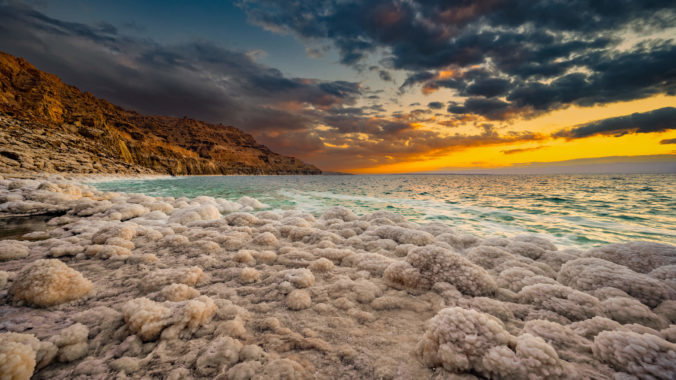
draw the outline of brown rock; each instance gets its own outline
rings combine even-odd
[[[160,116],[146,116],[124,109],[65,84],[56,76],[39,70],[23,59],[0,52],[0,150],[7,153],[0,156],[0,171],[19,165],[19,156],[41,157],[40,166],[46,171],[89,172],[93,169],[118,173],[163,173],[175,175],[206,174],[321,174],[320,170],[295,158],[280,155],[257,143],[252,136],[231,126],[215,125],[191,119]],[[91,157],[90,163],[80,164],[64,155],[72,157]],[[34,168],[30,162],[25,169]]]

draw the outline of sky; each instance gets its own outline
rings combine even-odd
[[[443,172],[554,166],[603,158],[604,165],[631,170],[637,161],[676,172],[676,2],[652,0],[489,0],[467,1],[437,0],[338,0],[134,1],[62,0],[0,1],[0,50],[25,58],[40,69],[58,75],[66,82],[120,106],[147,114],[182,116],[239,127],[278,153],[295,156],[324,170],[363,173]]]

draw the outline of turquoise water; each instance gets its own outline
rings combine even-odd
[[[595,246],[607,243],[645,240],[676,244],[676,175],[381,175],[368,176],[206,176],[143,180],[130,180],[94,183],[101,190],[142,193],[155,196],[193,197],[204,195],[235,200],[245,195],[253,197],[269,205],[274,209],[298,209],[317,214],[332,206],[344,206],[359,214],[382,210],[398,213],[417,223],[442,222],[464,231],[485,237],[496,236],[511,236],[527,232],[545,235],[561,246]]]

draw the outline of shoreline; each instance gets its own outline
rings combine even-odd
[[[546,239],[530,235],[507,238],[469,236],[441,223],[416,224],[397,214],[381,211],[359,216],[344,208],[332,208],[317,216],[297,210],[271,211],[254,198],[244,197],[236,201],[200,196],[192,199],[103,192],[83,181],[46,176],[38,180],[0,179],[0,210],[63,211],[47,223],[50,229],[29,234],[32,241],[0,240],[1,343],[33,361],[34,379],[160,375],[176,378],[202,378],[246,376],[302,378],[439,378],[457,373],[507,376],[611,378],[618,374],[668,376],[675,373],[676,335],[676,246],[636,242],[589,249],[559,249]],[[615,350],[618,345],[639,347],[634,355]]]

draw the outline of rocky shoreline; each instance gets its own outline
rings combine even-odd
[[[47,221],[46,229],[22,235],[22,240],[0,239],[0,371],[13,379],[100,378],[235,379],[466,379],[643,378],[670,379],[676,376],[676,247],[656,243],[634,242],[584,250],[560,249],[542,237],[486,238],[463,234],[442,223],[416,224],[388,211],[359,216],[344,208],[333,208],[320,215],[270,210],[255,199],[244,197],[236,201],[201,196],[193,199],[103,192],[75,178],[35,175],[31,178],[0,178],[0,211],[6,215],[60,213]]]

